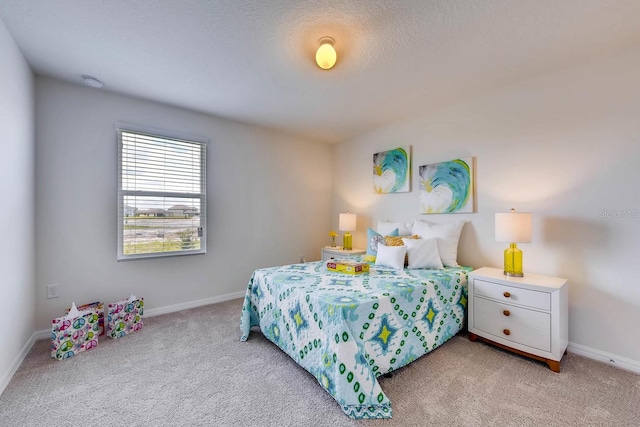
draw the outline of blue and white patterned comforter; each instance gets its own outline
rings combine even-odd
[[[348,416],[355,418],[391,418],[391,403],[382,390],[377,380],[378,376],[404,366],[439,346],[462,330],[467,302],[467,277],[470,267],[448,268],[440,270],[397,270],[371,265],[370,272],[355,276],[327,271],[325,262],[316,262],[255,270],[251,278],[242,310],[241,325],[242,341],[247,341],[252,326],[258,326],[263,334],[314,376],[325,390],[331,394]]]

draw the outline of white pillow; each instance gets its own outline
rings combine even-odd
[[[450,267],[458,267],[457,258],[458,243],[463,225],[465,221],[459,221],[444,223],[432,223],[419,220],[415,220],[413,226],[413,233],[424,239],[437,238],[438,249],[443,265]]]
[[[398,229],[398,236],[407,236],[412,235],[411,228],[410,230],[411,225],[410,223],[396,222],[382,221],[378,221],[378,223],[376,231],[383,236],[390,235],[393,230]]]
[[[443,266],[438,249],[437,238],[425,239],[413,239],[403,238],[402,240],[407,247],[408,261],[408,268],[412,269],[427,268],[442,269]]]
[[[378,246],[377,256],[376,258],[375,265],[385,266],[390,267],[394,269],[404,269],[404,264],[405,258],[407,251],[407,246],[387,246],[380,243]]]

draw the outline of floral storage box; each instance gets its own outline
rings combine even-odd
[[[122,337],[132,332],[142,329],[143,325],[143,311],[144,303],[143,298],[137,298],[133,295],[128,299],[124,299],[113,303],[109,303],[107,317],[107,335],[112,338],[117,338]]]
[[[94,348],[98,346],[99,326],[99,317],[97,311],[91,310],[81,311],[76,315],[60,317],[52,320],[52,333],[51,356],[58,360],[66,359],[80,352]]]

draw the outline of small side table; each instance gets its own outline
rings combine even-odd
[[[321,259],[324,261],[332,259],[350,258],[355,256],[362,255],[366,254],[366,250],[362,249],[357,249],[355,248],[351,250],[345,250],[340,247],[333,247],[327,246],[322,249],[321,254]]]
[[[553,372],[560,372],[560,363],[568,344],[568,285],[566,279],[525,273],[524,277],[511,277],[504,275],[501,269],[483,267],[469,273],[469,312],[468,320],[469,340],[474,341],[479,339],[515,353],[545,362]]]

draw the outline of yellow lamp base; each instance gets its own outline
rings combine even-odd
[[[352,250],[352,236],[349,232],[345,232],[344,236],[343,237],[343,249],[346,250]]]
[[[504,275],[508,276],[517,277],[523,277],[522,251],[518,249],[516,243],[511,243],[509,248],[505,249],[504,254]]]

